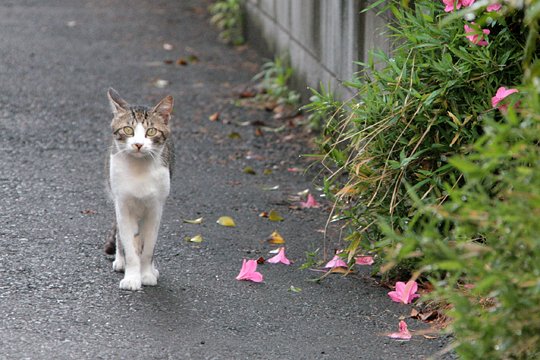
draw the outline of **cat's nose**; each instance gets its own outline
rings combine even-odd
[[[143,144],[137,143],[133,144],[133,146],[138,150],[136,151],[140,151],[141,147],[142,149]]]

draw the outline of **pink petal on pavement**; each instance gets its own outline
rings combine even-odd
[[[257,265],[257,261],[255,260],[249,260],[243,259],[242,267],[240,271],[240,272],[236,278],[236,280],[246,280],[256,282],[262,282],[263,280],[263,276],[260,272],[256,272]]]
[[[280,246],[278,254],[271,258],[266,261],[269,263],[282,263],[288,265],[292,264],[291,263],[289,259],[285,256],[285,248]]]
[[[372,256],[360,256],[356,257],[355,263],[358,265],[371,265],[375,262],[374,261]]]
[[[337,255],[335,255],[333,259],[328,262],[325,266],[325,268],[344,267],[348,267],[347,263],[346,263]]]
[[[405,304],[411,303],[414,299],[419,297],[420,295],[416,294],[416,293],[418,289],[418,284],[414,281],[408,281],[406,285],[403,294],[403,299],[406,300]]]
[[[417,283],[414,281],[410,281],[406,284],[403,282],[397,282],[395,287],[395,291],[392,291],[388,293],[389,296],[393,301],[402,303],[407,304],[411,303],[414,299],[419,297],[420,295],[416,294],[418,287]]]
[[[402,300],[400,295],[399,293],[395,291],[390,291],[392,292],[388,292],[388,294],[393,301],[396,302],[403,302],[400,300]]]
[[[395,333],[391,333],[388,335],[390,338],[404,340],[410,340],[412,336],[408,329],[407,324],[402,319],[399,323],[399,332]]]
[[[311,194],[308,194],[307,200],[304,202],[300,202],[300,206],[303,208],[316,208],[320,207],[320,205]]]

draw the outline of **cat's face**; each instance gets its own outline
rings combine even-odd
[[[134,106],[130,105],[117,94],[113,89],[109,89],[108,95],[114,116],[111,125],[114,142],[117,148],[120,152],[124,152],[135,157],[154,157],[160,154],[164,144],[170,134],[169,121],[173,106],[173,98],[169,95],[159,102],[154,108],[150,108],[142,106]]]

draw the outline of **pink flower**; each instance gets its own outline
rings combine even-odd
[[[488,6],[487,6],[486,10],[489,12],[497,11],[501,9],[502,5],[500,4],[492,4]]]
[[[397,282],[395,287],[395,291],[392,291],[388,293],[392,300],[396,302],[400,302],[406,304],[411,303],[414,299],[419,297],[421,295],[415,294],[418,288],[416,281],[410,281],[405,284],[404,282]]]
[[[257,261],[255,260],[249,260],[243,259],[242,267],[240,271],[240,272],[236,278],[236,280],[247,280],[255,282],[262,282],[263,280],[263,276],[260,272],[256,272],[257,266]]]
[[[487,29],[482,29],[482,31],[483,35],[479,35],[477,30],[468,26],[469,25],[464,25],[464,29],[466,34],[470,34],[465,37],[474,44],[478,45],[479,46],[487,46],[488,44],[487,40],[485,40],[484,35],[488,35],[491,31]],[[472,25],[476,24],[473,22],[471,22]]]
[[[493,108],[497,108],[502,111],[507,111],[509,105],[505,104],[499,104],[501,101],[511,94],[516,93],[519,91],[516,89],[507,89],[504,87],[500,87],[497,91],[495,96],[491,98],[492,106]]]
[[[346,263],[337,255],[335,255],[334,258],[325,265],[325,268],[344,267],[348,267],[347,263]]]
[[[400,320],[399,325],[399,332],[395,333],[390,333],[388,336],[391,338],[405,340],[410,340],[412,336],[408,329],[407,325],[404,320]]]
[[[462,5],[460,0],[454,1],[456,0],[443,0],[443,3],[446,5],[444,11],[446,12],[450,12],[454,10],[460,9]],[[455,3],[455,7],[454,9],[454,5]]]
[[[374,261],[372,256],[358,256],[355,261],[356,264],[359,265],[371,265],[375,262]]]
[[[445,5],[445,9],[444,10],[445,12],[449,12],[460,9],[463,5],[463,7],[468,7],[472,5],[475,1],[476,0],[442,0]]]
[[[266,261],[269,263],[282,263],[288,265],[292,264],[291,263],[291,262],[285,255],[285,248],[280,246],[278,254],[271,258]]]
[[[300,202],[300,207],[303,208],[316,208],[320,207],[320,205],[311,194],[308,194],[307,200],[304,202]]]

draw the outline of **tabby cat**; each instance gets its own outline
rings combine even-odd
[[[108,96],[114,117],[111,124],[112,130],[112,144],[108,160],[108,190],[114,202],[116,217],[116,221],[105,246],[105,252],[109,254],[116,253],[112,269],[125,274],[119,285],[123,290],[139,290],[144,285],[156,286],[159,274],[155,266],[153,257],[164,204],[170,190],[170,180],[174,163],[174,151],[169,123],[173,106],[173,98],[169,95],[152,108],[143,106],[131,105],[121,98],[112,87],[108,92]]]

